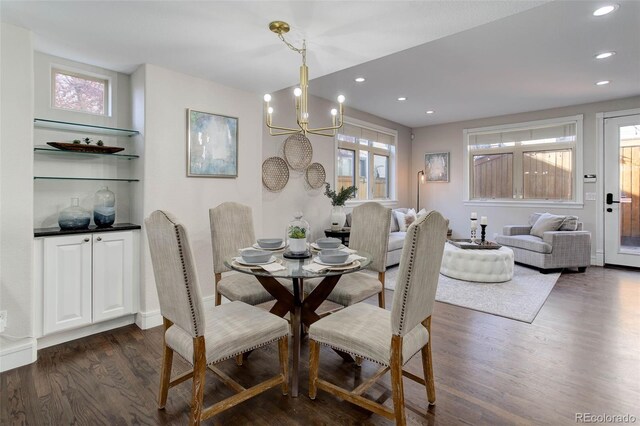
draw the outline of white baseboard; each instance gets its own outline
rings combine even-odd
[[[144,312],[140,312],[136,314],[136,318],[135,322],[138,327],[143,330],[153,328],[159,326],[163,324],[163,319],[159,309],[154,311]]]
[[[135,324],[141,329],[144,330],[162,325],[163,320],[159,309],[154,311],[146,312],[139,312],[136,316]],[[208,296],[203,298],[203,304],[205,309],[209,309],[215,306],[215,296]],[[223,297],[223,303],[228,301]]]
[[[21,366],[27,365],[36,361],[37,357],[36,343],[35,339],[29,338],[24,342],[20,343],[10,348],[6,349],[0,351],[0,372],[4,372]]]
[[[89,325],[79,328],[60,332],[53,334],[40,337],[37,341],[37,348],[38,350],[63,343],[106,331],[128,325],[133,324],[135,317],[134,315],[127,315],[122,317]]]
[[[597,251],[595,255],[591,257],[591,265],[598,266],[603,266],[604,264],[604,255],[603,251]]]

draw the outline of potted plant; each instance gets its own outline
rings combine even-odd
[[[303,214],[301,212],[297,212],[294,216],[296,218],[287,225],[287,242],[289,246],[289,251],[294,254],[301,254],[307,252],[307,237],[310,233],[310,227],[307,221],[302,218]]]
[[[347,200],[355,196],[357,190],[356,186],[343,187],[337,192],[332,190],[329,183],[325,183],[325,194],[331,201],[332,206],[333,206],[331,214],[331,230],[339,230],[344,226],[346,219],[346,214],[344,211],[344,206]]]

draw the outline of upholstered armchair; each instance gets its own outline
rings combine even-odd
[[[555,269],[570,268],[576,268],[583,273],[590,264],[591,254],[591,232],[583,230],[583,224],[574,216],[566,216],[552,215],[548,213],[535,213],[530,216],[529,225],[508,225],[503,228],[503,235],[496,236],[496,242],[513,250],[515,261],[524,264],[536,267],[545,273]]]

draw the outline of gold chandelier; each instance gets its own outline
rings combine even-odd
[[[286,22],[280,21],[274,21],[269,24],[269,29],[273,32],[292,50],[302,55],[302,65],[300,68],[300,85],[294,89],[296,115],[296,119],[299,129],[276,126],[272,124],[272,117],[274,110],[270,105],[271,94],[264,94],[265,108],[265,121],[271,136],[287,135],[300,133],[304,135],[311,134],[330,137],[335,136],[337,130],[341,128],[343,124],[343,104],[346,98],[342,95],[338,96],[339,109],[331,108],[332,126],[328,127],[313,129],[309,127],[308,98],[308,68],[306,64],[306,40],[303,40],[302,48],[297,48],[284,39],[284,34],[289,33],[290,27]]]

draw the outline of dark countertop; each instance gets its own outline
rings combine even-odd
[[[92,233],[113,232],[120,231],[141,229],[140,225],[128,223],[117,223],[109,227],[103,228],[98,228],[94,225],[89,227],[88,229],[70,230],[62,230],[58,227],[42,228],[34,228],[34,237],[58,236],[75,234]]]

